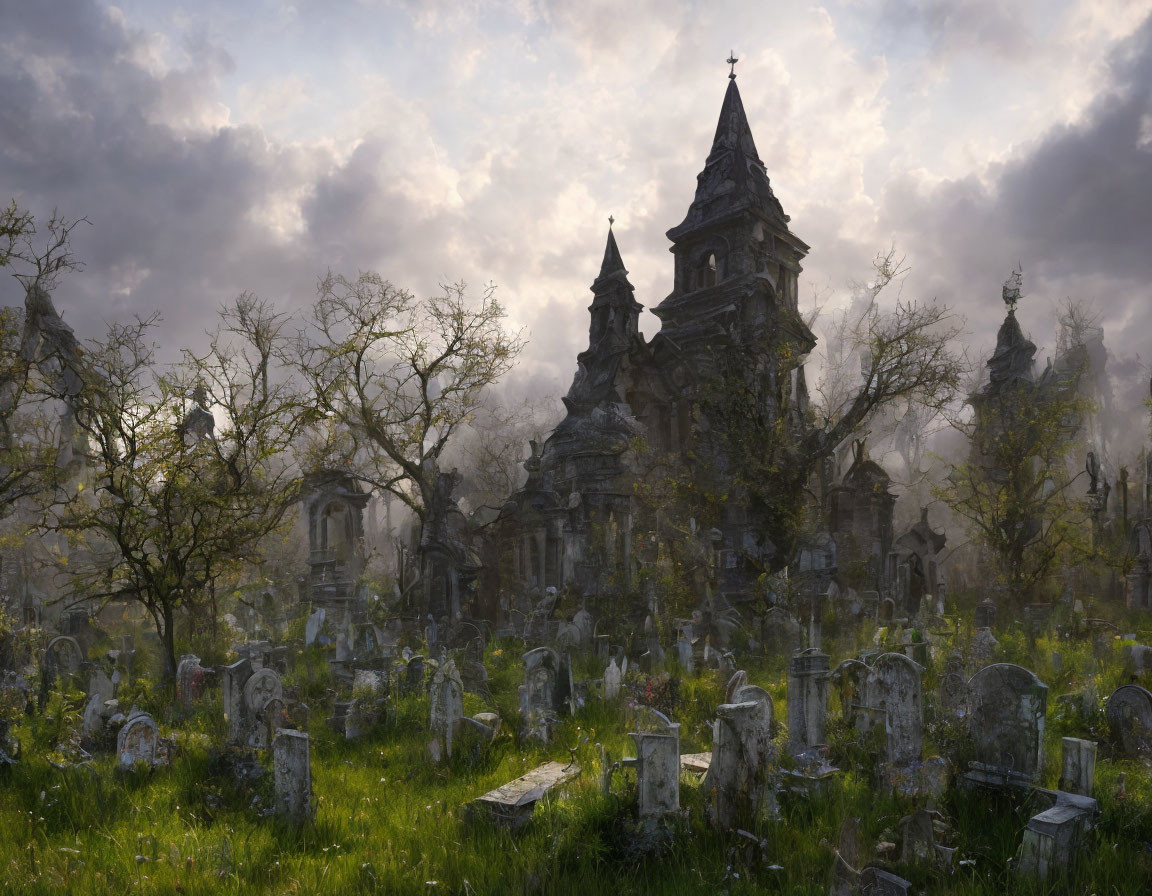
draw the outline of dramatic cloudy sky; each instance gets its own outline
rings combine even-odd
[[[53,208],[91,220],[74,242],[87,267],[61,284],[56,304],[81,336],[98,335],[103,320],[160,309],[170,345],[195,339],[222,300],[250,289],[295,309],[310,302],[320,273],[372,268],[422,294],[444,281],[496,282],[514,321],[530,331],[525,361],[537,382],[565,389],[586,336],[587,288],[598,269],[610,213],[640,302],[653,307],[671,288],[672,268],[664,232],[682,219],[707,152],[725,87],[729,48],[739,56],[738,81],[761,155],[796,233],[813,247],[806,266],[804,296],[840,297],[850,279],[867,277],[871,257],[895,243],[913,268],[904,293],[949,302],[967,316],[973,347],[988,346],[1003,314],[999,286],[1017,261],[1024,265],[1026,300],[1019,315],[1037,343],[1051,345],[1051,309],[1067,295],[1097,302],[1115,355],[1152,357],[1152,0],[845,0],[827,3],[570,0],[396,0],[0,0],[0,200],[15,199],[42,217]],[[15,282],[3,282],[0,304],[20,302]]]

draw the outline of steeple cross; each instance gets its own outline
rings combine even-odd
[[[614,217],[610,215],[608,219],[609,220],[610,228],[611,230],[611,228],[614,223]]]
[[[733,50],[730,50],[730,55],[726,62],[732,66],[729,76],[730,79],[735,79],[734,66],[740,60],[735,55]]]

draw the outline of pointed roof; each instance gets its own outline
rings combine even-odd
[[[990,369],[989,391],[1015,379],[1033,380],[1032,367],[1036,347],[1023,333],[1013,311],[1010,309],[998,332],[996,348],[987,365]]]
[[[788,218],[772,191],[766,169],[758,155],[735,79],[731,78],[724,98],[711,149],[702,172],[698,176],[698,184],[694,200],[684,221],[666,234],[674,241],[698,227],[747,209],[755,211],[786,231]]]
[[[610,225],[600,273],[594,282],[593,287],[606,279],[622,279],[627,282],[626,277],[627,273]]]

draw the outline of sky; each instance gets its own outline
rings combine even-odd
[[[801,307],[846,302],[852,282],[867,280],[873,257],[894,245],[912,270],[902,284],[904,297],[945,302],[965,318],[972,351],[989,353],[1004,312],[999,287],[1018,263],[1025,275],[1019,319],[1043,353],[1052,353],[1054,309],[1069,296],[1096,304],[1117,371],[1146,385],[1152,330],[1152,0],[846,0],[830,3],[519,0],[293,0],[0,0],[0,202],[13,199],[43,219],[53,210],[92,222],[75,233],[74,248],[85,269],[62,280],[56,306],[81,337],[100,336],[107,321],[161,311],[160,341],[169,347],[193,344],[228,298],[251,290],[291,312],[309,306],[322,274],[371,269],[422,296],[462,279],[477,296],[490,281],[528,341],[517,376],[557,395],[566,390],[587,337],[589,286],[599,270],[610,215],[639,302],[651,309],[671,291],[673,266],[664,232],[681,221],[692,199],[726,89],[730,51],[757,147],[795,233],[812,247],[801,281]],[[19,284],[5,277],[0,304],[21,304]],[[658,322],[645,311],[641,326],[650,337]]]

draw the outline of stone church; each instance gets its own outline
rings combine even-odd
[[[721,484],[733,475],[723,451],[709,442],[708,422],[699,419],[697,396],[717,378],[718,360],[742,351],[761,394],[767,396],[769,419],[800,421],[808,402],[802,360],[816,342],[797,310],[798,280],[808,247],[792,230],[759,156],[735,80],[731,74],[711,147],[684,220],[667,232],[674,265],[674,290],[652,309],[662,327],[647,341],[637,325],[642,310],[611,227],[598,275],[592,284],[588,347],[577,355],[577,370],[564,402],[567,415],[541,446],[533,443],[526,484],[508,500],[497,523],[501,582],[487,585],[529,593],[571,589],[584,596],[622,590],[634,585],[635,564],[653,556],[662,521],[644,518],[637,486],[650,478],[654,458],[702,456]],[[726,505],[720,525],[699,533],[691,520],[663,521],[691,531],[718,592],[736,600],[747,591],[761,561],[771,550],[746,506],[736,499]]]

